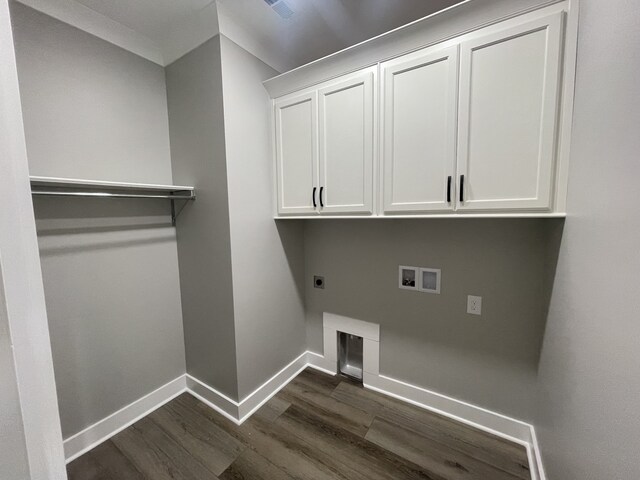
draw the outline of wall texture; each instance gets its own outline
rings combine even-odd
[[[537,426],[548,476],[551,480],[597,479],[606,478],[619,480],[640,478],[640,415],[638,411],[640,395],[640,326],[637,300],[640,296],[640,216],[637,205],[640,141],[637,130],[640,125],[640,97],[637,90],[640,73],[640,4],[632,0],[602,1],[582,0],[581,11],[568,211],[540,364]]]
[[[63,435],[68,437],[184,373],[184,348],[175,232],[168,217],[168,204],[158,201],[40,198],[34,202]],[[15,2],[12,12],[30,172],[39,175],[172,184],[164,71],[161,67]]]
[[[273,77],[277,72],[225,37],[221,37],[224,120],[232,259],[239,398],[245,397],[305,350],[304,301],[302,289],[304,263],[303,250],[303,225],[298,222],[273,222],[270,126],[270,100],[262,84],[263,80]]]
[[[380,369],[382,374],[524,420],[533,419],[537,369],[558,245],[563,220],[519,219],[467,219],[433,220],[345,220],[307,222],[305,230],[307,341],[311,351],[322,353],[322,312],[326,311],[380,324]],[[438,268],[442,270],[441,295],[398,289],[398,265]],[[482,316],[466,315],[466,298],[469,294],[483,296]],[[312,276],[316,274],[325,276],[326,286],[324,290],[313,288]]]
[[[179,217],[177,230],[187,366],[187,372],[230,397],[238,398],[235,339],[228,196],[225,147],[220,41],[218,35],[167,67],[166,72],[174,179],[178,183],[184,183],[196,186],[197,200],[186,207]]]

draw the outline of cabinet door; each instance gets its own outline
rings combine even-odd
[[[559,13],[503,30],[490,27],[491,32],[461,43],[461,70],[458,151],[458,181],[464,183],[460,192],[458,210],[548,210],[551,206],[555,165],[556,130],[559,88],[562,17]]]
[[[360,214],[373,213],[373,169],[374,147],[374,87],[375,69],[368,69],[358,74],[329,83],[319,89],[319,140],[320,170],[319,197],[321,214],[348,213]]]
[[[383,78],[383,184],[384,212],[414,212],[447,211],[453,209],[455,174],[456,119],[458,52],[458,46],[446,48],[430,48],[386,62],[381,65]]]
[[[275,102],[276,163],[277,179],[277,203],[278,213],[282,215],[303,215],[314,214],[318,211],[314,206],[314,189],[317,185],[317,172],[318,168],[317,153],[317,100],[316,91],[298,96],[286,97]]]

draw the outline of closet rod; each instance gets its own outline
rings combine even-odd
[[[195,195],[191,194],[175,195],[162,195],[140,194],[115,193],[97,192],[76,192],[54,191],[45,191],[33,190],[32,195],[53,196],[66,196],[89,197],[104,197],[127,198],[141,198],[164,199],[179,199],[190,200],[195,198]]]

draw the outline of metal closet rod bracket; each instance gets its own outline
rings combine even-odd
[[[35,177],[31,176],[32,196],[56,196],[79,197],[114,198],[145,199],[169,199],[171,206],[171,218],[172,226],[176,225],[177,218],[184,208],[189,200],[196,200],[195,189],[191,187],[168,185],[140,184],[98,181],[48,177]],[[175,200],[185,200],[180,209],[176,210]]]
[[[176,226],[177,219],[180,214],[186,206],[189,200],[195,201],[195,192],[191,191],[189,196],[175,196],[171,197],[171,216],[172,226]],[[182,204],[180,208],[176,211],[175,202],[177,199],[186,200]]]

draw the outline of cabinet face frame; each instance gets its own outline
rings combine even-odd
[[[560,57],[558,64],[558,96],[556,124],[556,137],[550,196],[547,208],[518,206],[509,208],[505,205],[479,208],[462,208],[451,211],[422,211],[384,212],[384,181],[382,115],[375,117],[379,124],[378,141],[374,146],[374,218],[566,218],[566,210],[575,83],[580,0],[561,0],[514,11],[501,18],[489,18],[458,33],[452,30],[440,38],[413,30],[414,36],[407,37],[403,28],[388,34],[389,47],[383,58],[377,63],[378,69],[377,82],[380,87],[384,86],[384,77],[381,66],[388,62],[406,57],[428,48],[445,47],[485,38],[490,32],[503,32],[546,17],[558,15],[562,18],[559,47]],[[318,73],[318,65],[323,65],[335,75],[356,66],[362,49],[366,49],[371,66],[379,53],[364,44],[318,61],[309,69],[301,68],[265,82],[266,90],[274,95],[272,103],[321,88],[328,77]],[[348,218],[359,219],[372,217],[361,214],[332,214],[319,215],[317,211],[306,213],[299,212],[283,214],[278,211],[278,186],[274,180],[274,217],[286,219],[305,218],[311,219]],[[272,119],[273,176],[277,177],[275,129],[276,118],[275,110]],[[384,91],[382,87],[374,93],[378,109],[382,110]],[[452,197],[458,201],[459,171],[453,179]],[[322,81],[314,82],[314,78],[322,77]]]
[[[323,207],[318,202],[318,207],[320,215],[343,214],[372,214],[374,210],[374,171],[376,151],[377,129],[376,81],[377,67],[371,67],[350,75],[346,75],[320,85],[318,89],[318,110],[319,176],[318,187],[323,189]],[[332,185],[327,179],[329,161],[327,149],[327,131],[326,127],[327,111],[326,101],[327,97],[359,86],[363,87],[363,149],[362,196],[363,200],[361,204],[334,204],[331,200]]]
[[[455,207],[456,177],[456,140],[459,60],[459,45],[446,42],[380,64],[381,78],[381,143],[382,207],[384,213],[439,212],[453,212]],[[441,159],[430,158],[425,151],[424,162],[437,161],[442,162],[444,173],[441,179],[442,192],[438,192],[439,200],[431,201],[394,203],[393,198],[394,176],[394,135],[395,131],[394,118],[394,83],[396,75],[446,62],[448,67],[447,78],[447,88],[446,121],[446,157]],[[450,196],[451,201],[447,201],[447,177],[451,177]]]
[[[274,101],[275,136],[276,180],[276,190],[277,196],[276,203],[278,215],[313,215],[318,213],[317,208],[313,206],[313,189],[318,187],[318,142],[317,127],[318,121],[317,94],[315,90],[299,94],[293,94]],[[307,187],[309,192],[308,199],[308,204],[294,205],[287,205],[285,198],[286,188],[283,149],[282,113],[284,109],[296,106],[310,101],[311,111],[311,130],[310,134],[311,140],[311,159],[311,177]],[[318,198],[316,190],[316,204]]]
[[[462,211],[520,210],[527,211],[552,211],[555,193],[557,144],[561,89],[564,11],[533,18],[508,27],[500,24],[482,30],[472,38],[461,42],[460,61],[460,96],[458,114],[458,137],[457,186],[461,184],[461,175],[464,175],[464,200],[458,199],[457,210]],[[546,32],[544,84],[538,145],[538,157],[536,195],[533,197],[517,198],[473,199],[473,175],[470,156],[471,104],[471,93],[473,73],[473,55],[476,51],[526,36],[526,35],[542,31]],[[500,177],[500,171],[495,171],[496,177]],[[502,181],[510,181],[507,177]]]

